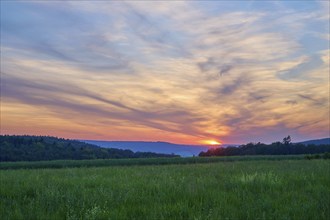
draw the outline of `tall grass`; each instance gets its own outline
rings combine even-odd
[[[326,160],[250,160],[221,163],[213,163],[178,165],[128,166],[82,168],[0,170],[0,219],[127,219],[268,219],[329,219],[330,180],[329,171],[330,162]]]
[[[156,165],[179,164],[209,163],[216,162],[246,161],[251,160],[272,160],[305,159],[304,155],[270,155],[266,156],[238,156],[216,157],[205,157],[169,158],[141,158],[135,159],[131,158],[127,159],[107,159],[85,160],[65,160],[45,161],[23,162],[0,162],[0,169],[25,169],[48,168],[59,168],[82,167],[93,167],[116,166],[123,166],[146,165]]]

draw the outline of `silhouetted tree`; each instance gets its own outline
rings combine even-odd
[[[250,143],[237,147],[233,147],[210,149],[208,151],[199,153],[199,156],[205,157],[210,156],[222,156],[245,155],[278,155],[301,154],[319,154],[323,153],[330,152],[330,144],[314,145],[295,144],[291,144],[291,138],[292,137],[288,136],[283,139],[283,142],[275,142],[271,144],[267,145],[259,142],[257,143]]]
[[[289,145],[291,142],[291,138],[289,134],[287,137],[283,138],[283,142],[281,142],[285,145]]]
[[[22,136],[0,135],[0,161],[29,161],[48,160],[71,159],[95,159],[100,158],[104,159],[113,158],[134,158],[157,157],[178,157],[178,155],[162,154],[147,152],[139,152],[135,153],[130,150],[124,150],[112,148],[102,148],[95,145],[89,144],[82,142],[60,138],[45,136]]]

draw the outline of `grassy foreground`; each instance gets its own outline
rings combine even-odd
[[[330,179],[329,172],[330,164],[329,160],[250,160],[243,161],[180,165],[124,166],[89,168],[37,169],[0,170],[0,219],[168,219],[300,219],[330,219]]]

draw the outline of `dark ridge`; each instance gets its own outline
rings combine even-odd
[[[219,148],[211,149],[205,152],[201,152],[198,156],[229,156],[252,155],[288,155],[311,154],[320,154],[330,152],[330,144],[306,144],[306,142],[300,143],[291,143],[291,138],[289,136],[284,138],[282,142],[275,142],[271,144],[257,143],[250,143],[236,147]]]
[[[149,152],[134,152],[130,150],[111,148],[105,148],[79,141],[55,137],[47,136],[11,135],[0,135],[0,161],[32,161],[55,160],[76,160],[122,158],[141,158],[164,157],[178,157],[178,155],[170,154],[165,154]]]
[[[309,140],[307,141],[299,142],[299,144],[310,145],[310,144],[319,145],[325,144],[330,145],[330,138],[324,138],[322,139]]]

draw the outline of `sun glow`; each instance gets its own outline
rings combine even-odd
[[[206,140],[202,142],[208,145],[221,145],[221,142],[220,142],[213,140]]]

